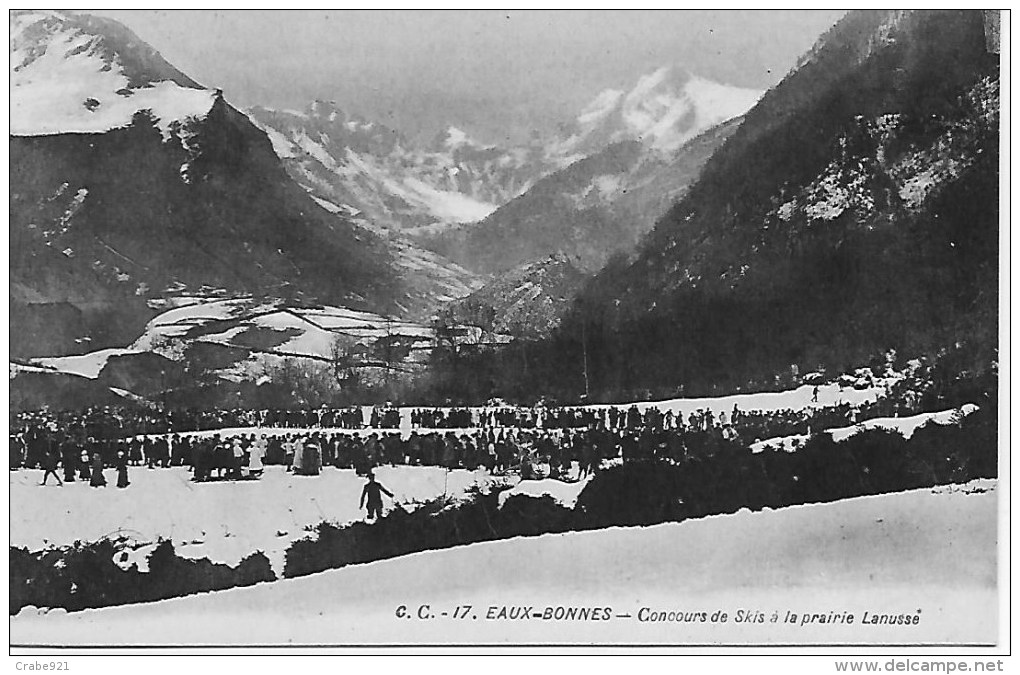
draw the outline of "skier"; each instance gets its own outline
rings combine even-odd
[[[382,504],[381,492],[392,498],[393,494],[375,480],[374,471],[369,471],[367,475],[369,481],[364,487],[360,502],[359,509],[364,508],[367,502],[368,519],[376,519],[381,516]]]

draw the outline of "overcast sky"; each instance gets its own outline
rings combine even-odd
[[[108,10],[99,13],[121,20],[177,67],[206,86],[221,87],[234,105],[303,108],[313,99],[335,100],[344,109],[374,118],[411,134],[434,132],[451,123],[495,141],[502,135],[519,139],[533,129],[544,133],[575,114],[598,93],[607,87],[628,88],[641,75],[671,63],[724,83],[765,89],[777,82],[843,12],[835,11],[494,11],[319,11]]]

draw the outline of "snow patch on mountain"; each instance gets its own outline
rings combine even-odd
[[[475,222],[483,219],[497,208],[496,204],[488,203],[477,200],[460,193],[441,190],[435,188],[414,177],[405,177],[402,185],[411,190],[410,194],[404,193],[411,201],[415,201],[427,208],[429,212],[439,220],[445,222]]]
[[[109,348],[81,355],[58,357],[46,357],[33,359],[32,363],[41,367],[48,372],[53,371],[66,374],[76,375],[91,379],[97,379],[111,356],[140,353],[136,349],[126,348]]]
[[[581,113],[576,119],[579,124],[585,125],[594,123],[610,115],[616,107],[624,94],[623,90],[611,89],[607,89],[600,93]]]
[[[465,131],[453,126],[447,128],[442,140],[443,146],[451,150],[467,146],[467,147],[482,148],[487,147],[472,139]]]
[[[185,87],[170,80],[152,82],[144,86],[132,86],[117,57],[104,51],[101,37],[79,29],[66,16],[56,13],[30,13],[11,16],[10,105],[10,132],[17,137],[66,133],[100,133],[130,125],[135,114],[148,110],[165,136],[170,133],[172,123],[206,117],[216,99],[216,93],[205,89]]]

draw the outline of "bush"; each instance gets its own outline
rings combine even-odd
[[[207,559],[194,560],[178,557],[170,541],[161,540],[149,556],[149,572],[141,572],[133,565],[125,571],[113,561],[120,549],[116,541],[102,540],[97,542],[66,547],[55,547],[36,552],[21,548],[10,547],[10,612],[12,616],[26,606],[61,607],[71,611],[140,602],[148,602],[197,593],[251,585],[276,579],[268,559],[261,551],[244,558],[236,567],[211,562]]]
[[[578,499],[575,509],[581,513],[587,526],[595,528],[617,525],[644,525],[684,518],[686,506],[683,497],[690,494],[685,488],[685,476],[682,467],[662,462],[641,461],[628,463],[612,469],[600,472],[584,489]]]
[[[915,431],[909,441],[894,431],[875,429],[862,432],[836,443],[829,434],[816,434],[794,453],[766,451],[758,454],[726,448],[707,456],[694,455],[683,461],[633,461],[598,473],[578,498],[579,520],[583,529],[612,526],[645,525],[734,512],[744,507],[753,510],[832,501],[859,496],[887,493],[997,476],[997,425],[994,409],[982,409],[964,418],[959,425],[925,425]]]
[[[577,525],[573,512],[549,497],[536,498],[517,494],[507,499],[502,508],[499,507],[499,491],[484,493],[476,490],[466,501],[453,505],[443,498],[428,501],[411,512],[399,506],[372,524],[357,522],[342,526],[322,522],[316,529],[317,538],[295,541],[286,553],[284,577],[295,577],[350,565],[396,557],[412,553],[519,536],[528,536],[576,529]]]

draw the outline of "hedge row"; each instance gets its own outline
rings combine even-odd
[[[31,552],[23,548],[10,547],[10,612],[12,616],[26,606],[61,607],[69,611],[159,600],[277,580],[268,559],[261,551],[248,556],[235,566],[213,563],[205,558],[196,560],[178,557],[170,540],[161,540],[148,558],[148,572],[140,572],[134,565],[125,570],[113,562],[120,549],[116,541],[102,540],[97,542]]]

